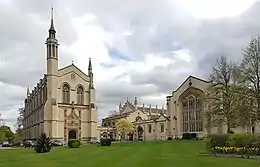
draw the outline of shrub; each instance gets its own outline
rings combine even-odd
[[[70,139],[68,142],[69,149],[70,148],[79,148],[81,144],[80,140],[74,139]]]
[[[110,146],[111,144],[111,139],[107,138],[102,138],[100,141],[101,146]]]
[[[182,135],[182,139],[187,140],[196,139],[197,135],[197,133],[183,133]]]
[[[51,149],[51,142],[49,138],[44,132],[43,134],[42,134],[37,138],[35,148],[34,146],[34,150],[38,153],[45,153],[50,151]]]
[[[170,136],[166,139],[169,140],[173,140],[173,137]]]
[[[225,146],[227,146],[227,140],[229,136],[226,134],[213,134],[215,135],[210,135],[207,142],[208,142],[208,143],[211,149],[212,148],[216,146],[222,146],[220,147]]]
[[[227,135],[211,135],[207,140],[206,144],[207,150],[214,153],[229,154],[245,154],[250,155],[254,154],[255,155],[259,155],[260,153],[260,137],[259,135],[241,134],[231,134]]]

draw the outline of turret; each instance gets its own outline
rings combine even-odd
[[[49,34],[48,38],[46,39],[47,51],[47,75],[56,75],[58,71],[58,41],[55,37],[56,33],[56,31],[54,27],[53,13],[53,9],[52,7],[51,21],[50,25]]]
[[[137,110],[137,105],[138,103],[137,98],[136,96],[134,102],[135,110]]]

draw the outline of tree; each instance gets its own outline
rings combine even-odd
[[[16,129],[15,140],[17,141],[21,141],[23,138],[23,126],[24,112],[24,108],[19,108],[18,111],[18,115],[16,124],[14,125]]]
[[[238,116],[236,112],[237,106],[236,93],[238,88],[237,83],[239,80],[236,75],[236,66],[234,62],[228,61],[226,56],[221,56],[220,59],[217,59],[216,64],[213,68],[212,72],[210,76],[212,81],[211,85],[207,88],[205,99],[206,97],[206,104],[207,110],[205,115],[208,122],[208,126],[217,125],[224,122],[227,126],[227,133],[231,133],[231,128],[237,126],[237,116]]]
[[[125,140],[126,135],[133,131],[134,127],[133,129],[133,125],[132,122],[131,122],[126,119],[119,119],[121,120],[117,121],[115,125],[118,135],[121,135]]]
[[[2,131],[0,131],[0,142],[3,141],[7,140],[5,137],[5,133]]]
[[[243,52],[243,59],[241,65],[241,71],[244,81],[248,88],[248,96],[252,97],[254,100],[254,105],[252,105],[257,115],[257,120],[260,120],[260,37],[258,34],[257,37],[252,38],[249,44],[245,50]],[[252,122],[253,125],[256,122]]]
[[[14,137],[14,133],[11,131],[10,127],[6,126],[1,126],[0,129],[0,133],[4,133],[4,140],[13,141]]]

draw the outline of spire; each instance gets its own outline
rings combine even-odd
[[[92,71],[92,67],[91,58],[89,58],[89,62],[88,69],[90,71]]]
[[[29,97],[30,93],[29,87],[28,85],[27,92],[27,97]]]
[[[49,37],[55,38],[55,35],[56,31],[54,27],[53,13],[53,8],[52,6],[51,15],[51,23],[49,31]]]

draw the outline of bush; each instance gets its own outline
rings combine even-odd
[[[187,140],[196,139],[197,135],[197,133],[183,133],[182,135],[182,139]]]
[[[169,140],[173,140],[173,137],[170,136],[166,139]]]
[[[50,151],[51,149],[51,142],[49,138],[44,132],[43,134],[42,134],[37,138],[35,148],[34,146],[34,150],[38,153],[45,153]]]
[[[226,135],[211,135],[207,140],[206,146],[208,151],[212,152],[213,153],[232,154],[243,154],[252,155],[250,154],[259,155],[260,153],[260,149],[259,151],[260,145],[260,137],[259,135],[241,134],[228,134],[230,135],[224,134]]]
[[[102,138],[100,141],[101,146],[110,146],[111,144],[111,139],[107,138]]]
[[[70,139],[68,142],[69,149],[70,148],[79,148],[81,144],[80,140],[74,139]]]

